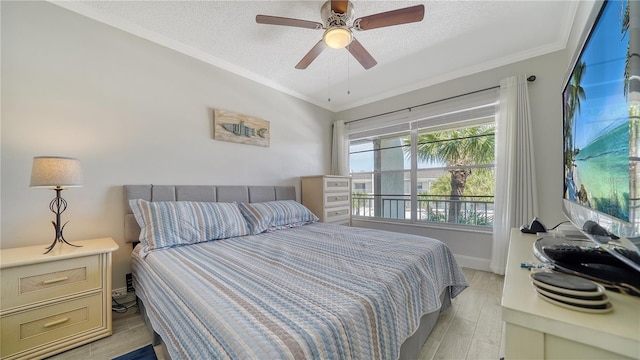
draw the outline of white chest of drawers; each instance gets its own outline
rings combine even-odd
[[[58,246],[45,256],[45,245],[0,250],[0,284],[2,290],[0,296],[0,358],[5,359],[30,358],[43,358],[107,336],[112,335],[111,300],[111,253],[119,247],[111,238],[96,239],[72,242],[83,247]]]
[[[321,222],[345,225],[349,226],[351,221],[351,178],[346,176],[339,176],[322,175],[318,176],[306,176],[301,178],[301,196],[302,204],[308,208],[319,218]]]

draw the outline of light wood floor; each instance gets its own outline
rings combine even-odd
[[[430,360],[441,359],[452,360],[459,359],[478,360],[485,359],[498,360],[504,353],[501,347],[503,328],[501,317],[500,300],[502,295],[503,277],[492,273],[464,268],[463,270],[470,286],[453,300],[453,306],[441,313],[437,323],[425,344],[418,360]],[[151,343],[151,337],[135,307],[123,314],[113,313],[113,321],[114,335],[94,342],[50,358],[57,360],[111,359]],[[158,360],[163,360],[160,355]]]
[[[469,283],[469,287],[463,291],[460,295],[452,300],[452,307],[444,311],[440,315],[437,323],[422,349],[419,360],[443,359],[450,360],[458,359],[477,360],[488,359],[497,360],[505,354],[502,345],[503,324],[500,305],[504,276],[497,275],[492,273],[462,268]]]

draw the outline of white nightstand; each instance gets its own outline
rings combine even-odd
[[[112,334],[111,300],[112,252],[119,248],[112,238],[97,239],[72,242],[83,247],[62,246],[58,245],[49,253],[44,256],[46,245],[42,245],[7,249],[0,249],[0,285],[2,290],[0,296],[0,357],[4,359],[27,358],[42,358],[53,355]]]

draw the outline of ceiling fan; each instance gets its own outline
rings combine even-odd
[[[354,10],[353,4],[347,0],[329,0],[321,7],[321,16],[324,23],[298,19],[264,15],[256,15],[256,22],[261,24],[280,25],[313,29],[325,29],[323,37],[300,61],[294,68],[299,69],[306,69],[320,54],[327,47],[338,49],[346,48],[365,69],[369,69],[378,63],[358,40],[353,37],[353,29],[361,31],[402,24],[422,21],[424,17],[424,5],[418,5],[366,16],[355,19],[351,22]]]

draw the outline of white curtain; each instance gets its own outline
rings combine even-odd
[[[497,274],[504,274],[511,228],[520,226],[531,221],[538,212],[532,130],[526,75],[517,75],[504,79],[500,83],[498,112],[496,118],[496,167],[495,215],[494,222],[492,255],[490,263],[490,269]]]
[[[348,139],[346,131],[346,126],[343,120],[333,122],[333,132],[331,156],[331,175],[342,175],[344,176],[349,175],[349,170]]]

